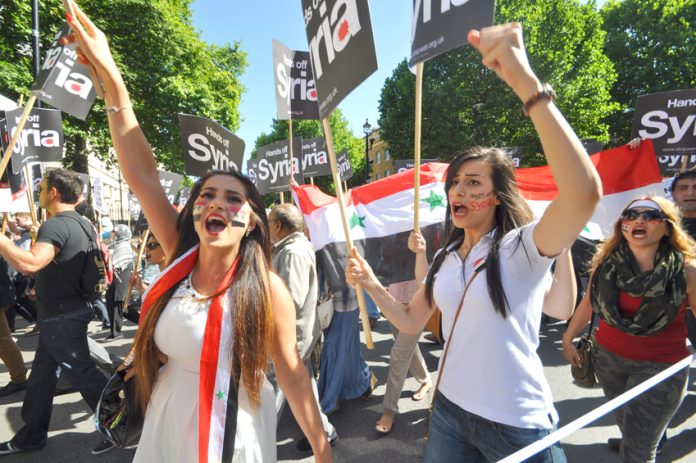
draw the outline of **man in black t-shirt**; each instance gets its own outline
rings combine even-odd
[[[45,174],[39,187],[40,205],[52,216],[39,229],[36,242],[29,251],[21,249],[4,236],[0,236],[0,254],[16,269],[25,274],[35,274],[36,280],[35,291],[40,332],[38,344],[30,375],[22,408],[22,418],[25,424],[15,435],[12,440],[0,444],[0,455],[25,451],[38,450],[46,445],[48,431],[59,367],[69,381],[80,393],[91,409],[95,409],[107,379],[97,368],[90,356],[87,337],[87,326],[92,317],[92,310],[81,289],[82,274],[85,267],[89,240],[87,234],[92,229],[86,221],[84,229],[79,222],[85,220],[73,210],[82,190],[82,183],[77,176],[63,169],[54,169]]]
[[[692,238],[696,240],[696,171],[691,170],[679,173],[675,176],[670,188],[673,200],[680,210],[682,214],[682,225]],[[696,318],[691,310],[687,310],[686,317],[686,321],[689,339],[693,347],[696,349]]]

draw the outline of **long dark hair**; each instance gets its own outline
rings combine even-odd
[[[515,178],[514,167],[510,158],[502,150],[494,148],[473,147],[460,154],[451,161],[447,171],[445,187],[448,196],[448,200],[445,221],[445,230],[447,238],[443,247],[434,259],[426,279],[426,298],[429,304],[433,306],[433,289],[434,279],[447,254],[444,250],[453,243],[462,243],[465,233],[463,229],[454,227],[452,220],[449,199],[449,193],[454,178],[463,164],[473,160],[481,161],[491,166],[493,186],[500,203],[495,210],[495,223],[496,227],[492,237],[492,242],[486,264],[486,270],[488,293],[495,309],[502,317],[506,319],[508,302],[502,285],[499,255],[501,240],[508,232],[531,222],[532,218],[531,210],[519,192]]]
[[[270,244],[268,230],[268,223],[263,200],[257,189],[247,177],[235,171],[213,171],[198,180],[192,189],[189,199],[177,218],[178,241],[173,255],[168,257],[169,264],[200,242],[194,227],[193,218],[193,206],[207,180],[216,175],[226,175],[238,179],[245,187],[247,199],[252,211],[247,235],[242,237],[239,250],[237,271],[231,285],[233,317],[232,371],[241,371],[241,378],[246,388],[252,406],[257,407],[260,403],[260,392],[264,377],[263,373],[267,368],[272,354],[273,322],[269,277],[270,259]],[[159,317],[176,290],[177,284],[156,301],[142,322],[134,341],[136,378],[139,403],[145,411],[155,382],[160,364],[154,339],[154,332]]]

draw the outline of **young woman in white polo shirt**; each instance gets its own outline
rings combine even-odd
[[[407,306],[396,302],[380,284],[364,259],[357,255],[348,260],[346,278],[350,284],[362,284],[393,324],[408,335],[420,332],[437,305],[443,312],[443,330],[446,340],[425,452],[425,462],[448,462],[497,461],[548,434],[555,426],[558,418],[536,349],[543,301],[547,285],[547,274],[555,256],[571,245],[591,215],[601,194],[601,180],[577,137],[553,103],[554,93],[535,76],[526,58],[520,24],[507,24],[470,32],[469,41],[482,55],[484,64],[506,82],[521,100],[538,133],[559,192],[538,222],[532,221],[531,211],[518,191],[512,163],[502,150],[476,147],[455,158],[450,165],[444,185],[449,197],[446,223],[448,238],[443,250],[434,260],[423,286]],[[527,461],[550,462],[566,461],[558,443]]]

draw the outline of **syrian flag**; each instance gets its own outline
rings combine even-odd
[[[407,239],[413,226],[414,176],[411,169],[345,192],[344,196],[352,241],[361,254],[366,257],[376,275],[384,285],[414,279],[415,255],[408,250]],[[633,199],[647,195],[664,196],[659,169],[651,140],[646,140],[636,149],[621,147],[601,152],[590,156],[601,177],[604,193],[590,221],[581,234],[585,237],[596,240],[609,235],[622,209]],[[339,209],[336,198],[323,193],[314,184],[294,187],[297,203],[302,211],[317,253],[317,263],[323,270],[333,292],[345,287],[344,263],[347,253]],[[429,262],[444,242],[444,223],[447,201],[444,185],[448,164],[429,163],[421,166],[420,189],[420,226],[427,243]],[[517,182],[520,192],[530,205],[536,218],[540,218],[548,205],[558,193],[550,168],[544,167],[516,169]]]
[[[412,280],[414,276],[415,255],[407,249],[408,237],[413,228],[414,176],[412,169],[348,191],[344,196],[351,237],[361,255],[366,256],[374,272],[383,284]],[[345,288],[344,263],[347,252],[339,208],[336,198],[322,192],[314,185],[294,186],[294,193],[310,232],[311,239],[317,251],[317,263],[323,270],[332,292]],[[444,238],[444,223],[447,200],[443,187],[448,164],[430,163],[421,166],[420,185],[420,229],[428,244],[428,257],[432,259],[432,254],[440,247]]]

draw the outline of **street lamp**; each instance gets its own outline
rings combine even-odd
[[[365,124],[363,125],[363,129],[365,136],[365,183],[368,183],[370,178],[370,171],[369,164],[370,166],[369,153],[369,142],[368,138],[372,130],[372,127],[366,118]]]

